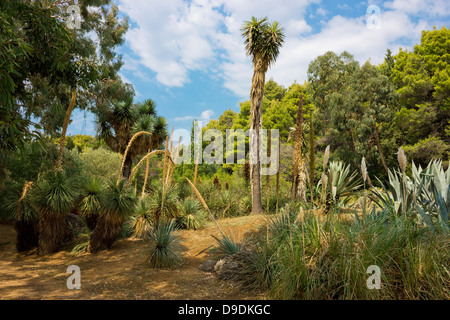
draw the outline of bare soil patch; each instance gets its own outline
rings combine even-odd
[[[216,243],[210,235],[219,235],[217,227],[211,222],[204,229],[196,231],[182,230],[178,231],[182,239],[182,253],[184,260],[182,264],[172,269],[151,269],[146,264],[146,244],[144,240],[128,239],[118,241],[111,250],[93,254],[85,253],[77,256],[64,251],[41,257],[34,252],[26,254],[16,252],[15,245],[15,232],[12,226],[0,224],[0,299],[170,299],[195,300],[265,299],[262,295],[243,291],[235,283],[218,280],[214,274],[204,272],[198,269],[201,264],[212,257],[208,249]],[[266,221],[263,216],[247,216],[220,220],[219,224],[223,231],[245,235],[257,231]],[[81,290],[69,290],[65,284],[69,276],[66,272],[68,265],[78,265],[81,270]]]

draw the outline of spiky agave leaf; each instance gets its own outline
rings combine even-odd
[[[169,221],[171,222],[161,221],[161,222],[156,229],[149,233],[147,238],[149,242],[148,249],[148,257],[147,262],[151,268],[166,268],[171,267],[181,262],[182,257],[178,251],[178,247],[179,237],[174,234],[176,230],[176,225],[174,220]]]

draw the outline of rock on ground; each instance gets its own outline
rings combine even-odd
[[[199,266],[199,269],[205,272],[209,272],[213,273],[214,272],[214,268],[217,262],[218,261],[212,260],[207,260],[207,261],[203,263],[203,264]]]

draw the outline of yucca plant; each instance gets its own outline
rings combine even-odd
[[[197,199],[189,198],[185,198],[181,203],[179,207],[179,217],[178,222],[181,227],[188,229],[197,230],[203,228],[206,218],[206,213],[203,209],[201,203]]]
[[[148,196],[144,196],[143,198],[139,199],[132,217],[131,218],[130,225],[134,233],[134,237],[139,238],[143,238],[151,231],[153,223],[153,217],[151,208],[149,202]]]
[[[161,221],[157,227],[149,233],[147,238],[149,242],[148,249],[148,257],[147,262],[150,267],[155,268],[166,268],[175,266],[182,261],[182,255],[178,252],[179,248],[179,237],[174,234],[176,230],[176,224],[174,220],[169,221],[171,222]]]
[[[117,239],[121,233],[123,224],[126,218],[133,213],[137,201],[131,190],[125,187],[126,181],[121,179],[118,184],[114,181],[110,181],[102,193],[101,198],[101,212],[98,218],[96,226],[91,235],[88,251],[93,253],[110,248]]]
[[[155,227],[158,227],[159,221],[163,218],[176,218],[176,215],[178,207],[177,197],[178,191],[175,185],[169,184],[163,188],[160,184],[151,192],[150,197],[148,202],[150,210],[152,214]]]
[[[231,234],[230,235],[223,234],[219,237],[212,235],[216,242],[216,246],[211,249],[211,251],[214,255],[216,259],[218,259],[235,254],[239,252],[244,248],[245,244],[244,239],[239,239],[239,236]]]
[[[83,192],[81,196],[81,200],[79,204],[79,210],[81,214],[86,218],[87,225],[90,230],[94,230],[97,222],[98,216],[101,210],[101,198],[100,200],[101,192],[101,181],[97,178],[93,177],[87,181],[83,187]]]
[[[38,242],[40,254],[47,254],[52,253],[58,250],[66,238],[68,229],[66,220],[68,215],[75,205],[75,192],[71,182],[66,176],[63,171],[51,172],[41,180],[37,182],[31,191],[31,195],[33,207],[40,213],[39,230],[39,240]]]

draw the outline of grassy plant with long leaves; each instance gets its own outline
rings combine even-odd
[[[138,202],[135,208],[135,210],[131,218],[130,225],[133,230],[134,237],[139,238],[144,238],[152,230],[153,220],[152,208],[149,204],[149,198],[144,196]]]
[[[101,211],[101,199],[100,199],[102,188],[101,181],[97,178],[93,177],[86,182],[83,187],[83,191],[81,196],[81,200],[78,206],[80,212],[85,218],[88,226],[90,230],[94,230],[98,217]]]
[[[189,198],[185,198],[181,203],[179,207],[179,215],[178,222],[181,227],[190,230],[197,230],[203,228],[205,224],[206,220],[206,213],[203,209],[201,203],[197,199]]]
[[[245,241],[243,239],[239,239],[239,236],[231,234],[227,235],[223,234],[219,237],[215,237],[217,236],[212,235],[216,242],[216,246],[211,249],[211,251],[216,259],[218,259],[235,254],[239,252],[243,249],[245,245]]]
[[[420,228],[413,221],[377,213],[374,209],[371,214],[349,221],[342,222],[333,214],[323,221],[313,214],[306,214],[301,221],[293,221],[286,216],[278,220],[276,228],[271,228],[267,236],[261,236],[251,257],[241,274],[241,280],[246,285],[266,290],[271,298],[278,299],[450,299],[450,274],[448,269],[449,249],[448,235],[432,233],[427,229]],[[381,290],[369,290],[366,285],[368,275],[365,270],[371,265],[378,265],[381,270]]]
[[[89,251],[95,253],[101,250],[109,249],[118,238],[122,230],[122,226],[126,218],[133,213],[137,200],[131,191],[126,188],[126,180],[120,180],[117,184],[114,180],[108,183],[101,196],[101,203],[102,211],[98,219],[96,226],[91,235],[89,246]]]
[[[165,186],[159,185],[154,188],[149,197],[148,203],[151,214],[152,213],[155,226],[156,227],[161,219],[176,218],[177,214],[178,204],[177,192],[178,193],[177,187],[173,184],[169,184]]]
[[[40,216],[39,225],[39,253],[44,254],[52,253],[58,250],[64,241],[67,234],[67,216],[74,207],[76,194],[72,184],[63,171],[56,171],[48,174],[35,184],[35,186],[31,191],[31,202],[34,208],[38,211]]]
[[[161,221],[157,228],[148,234],[147,238],[149,242],[148,249],[148,255],[147,262],[150,267],[155,268],[167,268],[172,267],[178,264],[182,261],[182,257],[178,250],[179,237],[174,234],[176,230],[176,224],[174,220],[169,221],[171,222]]]

